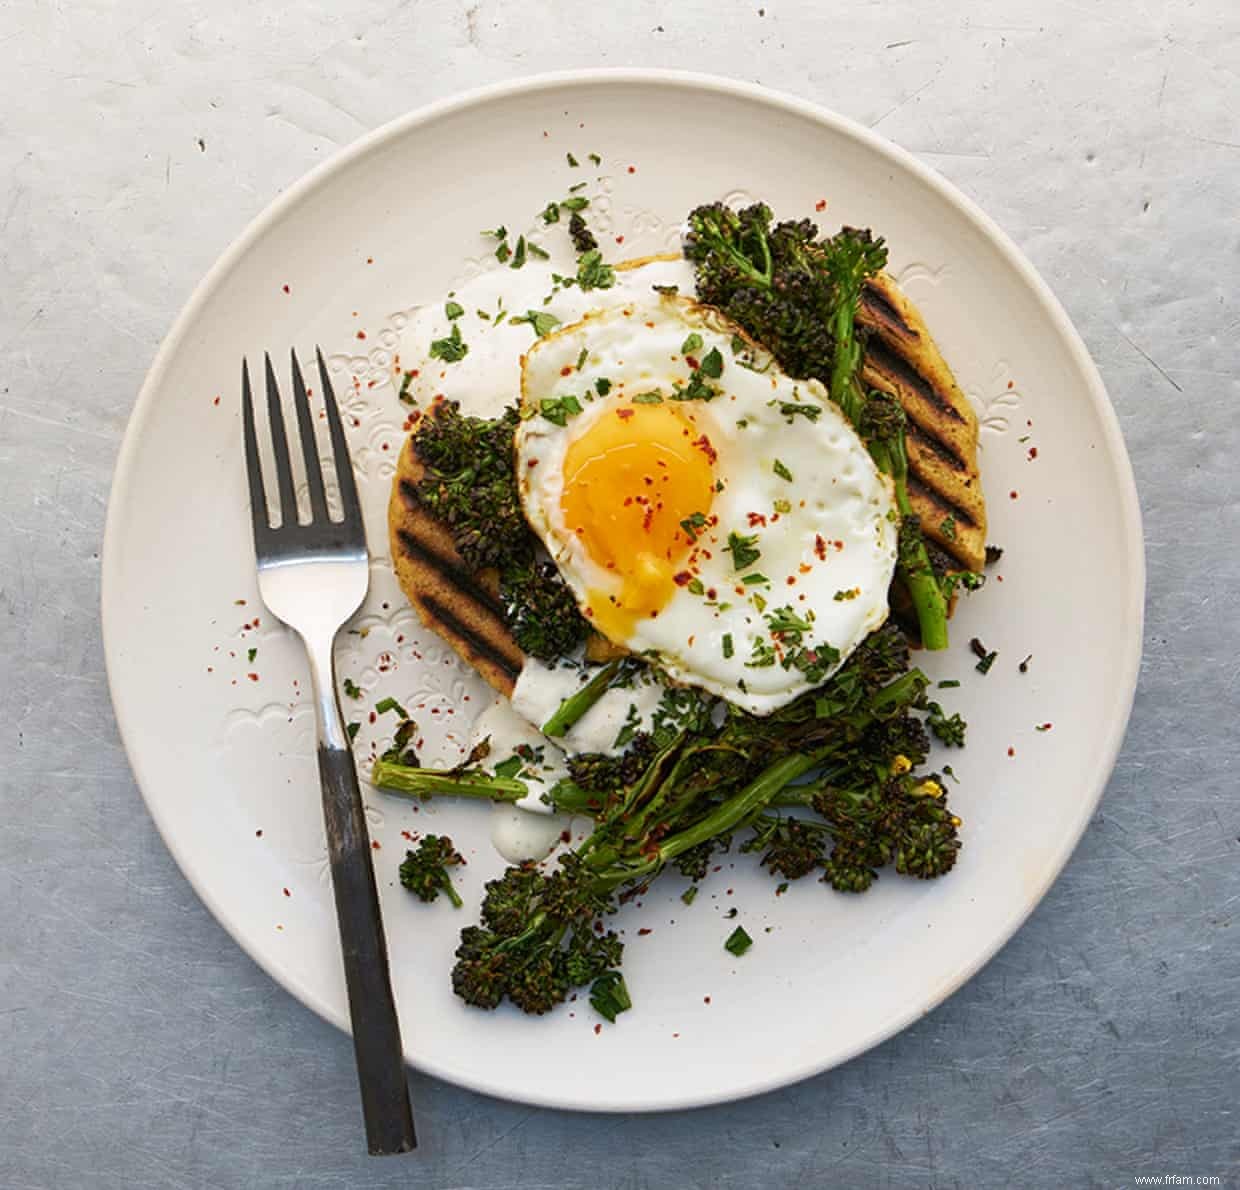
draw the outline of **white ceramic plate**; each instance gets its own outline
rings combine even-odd
[[[417,625],[390,575],[383,513],[404,411],[384,382],[406,309],[440,296],[485,256],[479,228],[523,225],[573,181],[591,179],[597,230],[625,238],[622,256],[667,249],[686,210],[709,197],[761,195],[783,216],[816,215],[823,225],[868,224],[888,237],[893,269],[923,312],[982,420],[982,466],[994,540],[1007,550],[987,589],[962,603],[950,654],[925,659],[934,676],[962,680],[953,703],[971,723],[952,798],[965,823],[962,859],[950,878],[924,884],[886,874],[869,895],[849,899],[806,879],[779,898],[748,856],[724,863],[688,909],[673,875],[616,919],[628,941],[625,969],[636,1007],[609,1027],[582,1001],[540,1019],[468,1009],[452,997],[447,979],[458,932],[501,862],[487,842],[487,807],[438,802],[421,809],[370,791],[367,800],[409,1062],[430,1073],[496,1095],[561,1107],[632,1111],[708,1104],[775,1088],[853,1057],[928,1012],[980,968],[1030,913],[1065,863],[1098,801],[1121,741],[1138,670],[1144,588],[1139,514],[1129,463],[1103,385],[1063,311],[1028,263],[985,216],[935,174],[875,135],[816,107],[753,87],[699,76],[625,71],[535,78],[434,105],[373,133],[279,197],[207,275],[164,343],[138,400],[119,460],[105,535],[103,625],[116,715],[138,780],[162,835],[197,892],[248,953],[303,1002],[344,1028],[345,1002],[321,825],[310,706],[301,650],[261,607],[256,594],[239,432],[239,359],[324,345],[346,404],[374,559],[370,596],[338,652],[338,667],[367,690],[358,719],[379,695],[394,694],[424,723],[462,734],[482,685]],[[464,911],[418,903],[395,882],[403,835],[433,824],[465,848]],[[732,906],[757,943],[738,961],[723,950]],[[1000,652],[988,677],[974,672],[969,636]],[[358,735],[361,757],[383,743],[383,719]]]

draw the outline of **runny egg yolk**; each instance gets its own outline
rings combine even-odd
[[[625,640],[638,620],[656,615],[674,595],[678,570],[693,541],[680,522],[709,513],[714,492],[713,451],[707,438],[672,405],[623,403],[607,411],[568,447],[565,455],[561,507],[568,527],[576,535],[595,564],[615,574],[620,583],[615,591],[590,590],[587,610],[596,629],[614,640]]]

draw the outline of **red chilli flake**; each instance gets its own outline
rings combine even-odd
[[[692,574],[688,571],[680,571],[673,576],[674,583],[678,586],[685,587],[692,579]]]
[[[1010,758],[1015,756],[1015,750],[1013,746],[1009,746],[1007,750],[1007,754]]]
[[[593,1028],[595,1035],[601,1034],[601,1023],[596,1023]]]
[[[253,682],[259,682],[259,674],[252,672],[247,674],[247,678]]]
[[[260,839],[263,835],[263,830],[258,828],[255,832],[255,837]]]
[[[615,242],[618,244],[623,244],[625,238],[623,234],[615,236]]]
[[[826,209],[827,203],[825,199],[820,199],[815,204],[815,210],[820,213]]]
[[[285,294],[289,294],[291,292],[289,284],[283,284],[282,289]]]
[[[640,936],[646,936],[652,933],[652,928],[642,927],[637,930],[637,934]]]
[[[711,996],[707,995],[703,997],[703,1002],[709,1005],[711,1002]]]
[[[765,515],[755,512],[748,512],[747,517],[749,527],[766,527],[767,523],[767,519]]]
[[[636,167],[633,165],[629,165],[627,168],[627,172],[630,174],[634,174],[636,171]]]
[[[213,405],[216,406],[220,405],[221,397],[217,395],[213,400]]]
[[[367,337],[364,331],[359,330],[356,334],[356,338],[359,340],[365,340]]]
[[[1018,499],[1019,494],[1017,490],[1013,490],[1009,492],[1010,499],[1014,500]]]
[[[1028,455],[1029,460],[1035,460],[1038,456],[1038,448],[1035,446],[1029,448]]]
[[[381,843],[377,840],[373,840],[371,844],[373,850],[381,850]]]
[[[571,375],[574,370],[571,365],[566,365],[561,368],[560,375],[566,377]]]
[[[291,892],[286,886],[282,889],[284,897],[291,897]]]
[[[713,447],[707,435],[703,434],[691,444],[695,447],[702,450],[712,464],[716,462],[718,457],[717,452]]]
[[[616,411],[616,415],[622,420],[627,420],[634,416],[635,410],[631,408],[618,408]]]
[[[827,542],[820,534],[816,534],[814,549],[816,556],[821,560],[825,560],[827,555]]]

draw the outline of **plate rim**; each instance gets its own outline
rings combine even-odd
[[[863,125],[820,104],[766,86],[707,73],[656,68],[615,67],[544,72],[477,87],[427,103],[373,129],[309,170],[276,196],[245,227],[198,282],[162,340],[129,415],[113,472],[102,539],[100,612],[105,668],[115,721],[133,776],[159,835],[191,888],[234,942],[275,982],[321,1017],[348,1033],[348,1017],[248,945],[211,893],[195,878],[189,858],[173,837],[148,789],[136,745],[142,728],[127,711],[116,673],[120,643],[110,614],[119,586],[117,541],[122,531],[120,510],[129,503],[129,478],[168,366],[212,295],[255,243],[319,186],[375,149],[454,112],[519,95],[601,85],[670,86],[740,99],[810,120],[855,141],[913,175],[966,217],[1026,284],[1068,350],[1069,357],[1083,379],[1115,467],[1125,550],[1133,576],[1125,597],[1134,629],[1097,762],[1082,784],[1086,794],[1046,873],[987,944],[947,982],[928,991],[829,1059],[812,1058],[792,1069],[750,1078],[737,1088],[681,1095],[652,1105],[627,1101],[580,1103],[556,1094],[521,1093],[417,1057],[405,1046],[404,1060],[418,1070],[474,1091],[507,1100],[570,1111],[645,1112],[673,1111],[738,1101],[802,1081],[838,1066],[883,1043],[942,1004],[990,962],[1032,915],[1075,851],[1113,773],[1132,710],[1143,652],[1146,567],[1142,519],[1133,470],[1114,406],[1082,338],[1052,290],[1017,245],[975,201],[909,151]]]

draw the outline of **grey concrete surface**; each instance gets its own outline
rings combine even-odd
[[[1138,1176],[1235,1179],[1240,1162],[1240,800],[1234,775],[1240,647],[1240,363],[1240,11],[1231,0],[946,3],[645,0],[608,7],[552,0],[346,0],[285,5],[12,0],[0,9],[0,665],[0,1187],[624,1187],[1126,1187]],[[577,1116],[500,1103],[418,1076],[413,1081],[423,1145],[418,1157],[377,1163],[363,1157],[349,1043],[261,974],[198,902],[155,834],[117,740],[104,679],[97,612],[100,538],[113,461],[141,378],[176,312],[217,254],[280,189],[354,137],[411,107],[471,85],[559,67],[636,64],[693,67],[767,83],[819,101],[887,134],[961,185],[1015,237],[1060,295],[1098,361],[1118,409],[1140,484],[1150,557],[1146,659],[1128,740],[1100,811],[1067,870],[1025,928],[976,979],[927,1019],[861,1059],[799,1086],[730,1107],[645,1118]]]

